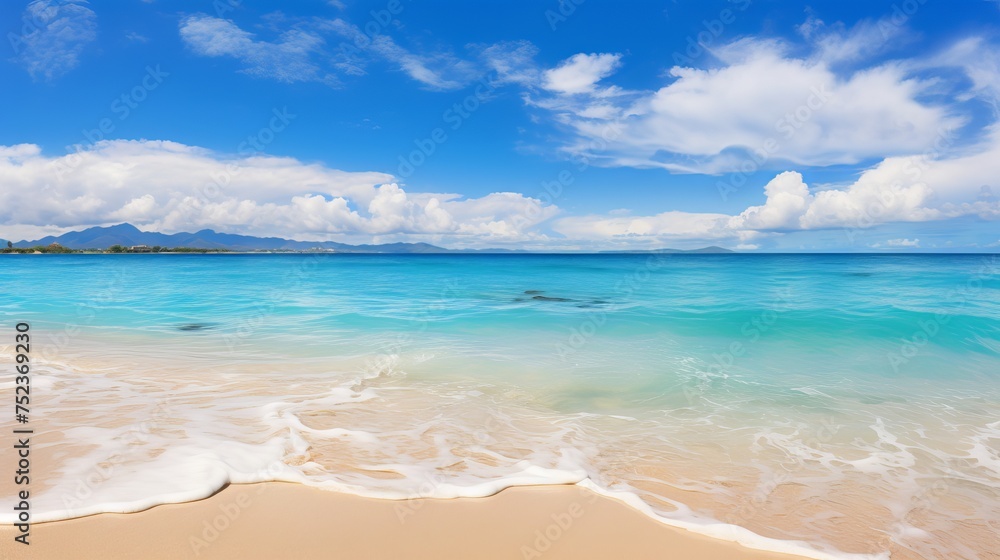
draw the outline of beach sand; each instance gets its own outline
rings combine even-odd
[[[14,542],[15,528],[0,526],[0,559],[163,559],[194,558],[217,559],[451,559],[474,560],[539,558],[543,559],[792,560],[795,556],[757,551],[661,524],[617,501],[576,486],[517,487],[487,498],[427,499],[400,501],[371,499],[286,483],[231,485],[202,501],[159,506],[139,513],[99,515],[31,526],[29,547]]]

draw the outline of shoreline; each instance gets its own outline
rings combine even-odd
[[[161,558],[252,559],[286,558],[447,559],[602,559],[619,557],[634,560],[670,558],[680,560],[793,560],[805,557],[757,550],[660,523],[620,501],[575,485],[515,487],[486,498],[382,500],[323,490],[293,483],[231,484],[210,497],[192,502],[162,505],[135,513],[98,515],[31,525],[29,547],[13,542],[18,530],[9,525],[0,526],[0,556],[7,558],[59,559],[64,558]]]

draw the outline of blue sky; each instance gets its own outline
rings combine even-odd
[[[755,0],[688,2],[508,1],[504,2],[306,1],[291,3],[232,1],[43,1],[0,4],[4,36],[0,73],[0,236],[17,240],[122,221],[168,233],[201,229],[349,242],[425,241],[448,247],[516,247],[564,250],[721,246],[748,251],[996,251],[1000,241],[1000,130],[997,125],[1000,84],[1000,4],[991,1],[799,2]]]

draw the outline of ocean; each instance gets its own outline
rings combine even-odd
[[[994,255],[773,255],[608,254],[604,255],[468,254],[418,255],[273,254],[267,255],[125,255],[5,255],[0,258],[0,339],[10,362],[0,384],[9,412],[0,414],[2,433],[18,428],[13,412],[15,324],[30,324],[33,449],[32,521],[39,522],[201,499],[229,484],[279,480],[379,498],[487,496],[514,485],[578,483],[621,500],[663,522],[761,548],[829,558],[995,558],[1000,527],[1000,258]],[[0,482],[0,522],[13,523],[14,485]],[[12,449],[2,449],[0,468],[17,463]]]

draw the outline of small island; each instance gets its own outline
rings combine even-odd
[[[109,226],[97,226],[30,241],[0,241],[0,246],[7,245],[0,253],[29,254],[127,254],[162,253],[170,254],[261,253],[428,254],[463,253],[530,253],[534,251],[517,248],[450,249],[421,242],[405,242],[353,245],[332,241],[306,241],[273,237],[262,237],[218,232],[207,229],[192,233],[184,232],[169,234],[141,230],[128,222]],[[656,248],[597,252],[627,254],[660,253],[728,254],[735,251],[715,246],[688,249]],[[584,253],[588,251],[566,251]]]
[[[230,253],[229,249],[215,249],[184,247],[170,247],[138,245],[134,246],[124,246],[116,244],[106,248],[87,248],[77,249],[66,247],[58,243],[51,243],[47,245],[38,245],[26,247],[14,247],[12,242],[7,241],[7,246],[0,251],[4,254],[109,254],[144,253]]]

